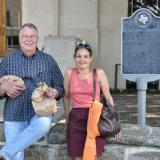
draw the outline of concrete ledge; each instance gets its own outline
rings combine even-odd
[[[105,151],[102,157],[99,158],[99,160],[152,160],[150,159],[159,160],[160,158],[160,149],[158,148],[147,147],[141,146],[133,146],[121,145],[113,144],[109,144],[105,146]],[[64,160],[69,160],[71,159],[67,156],[66,145],[67,144],[53,144],[47,145],[43,144],[38,144],[31,146],[26,152],[26,160],[59,160],[66,159]]]
[[[158,127],[143,126],[139,125],[129,124],[122,124],[122,126],[121,137],[119,141],[115,141],[114,139],[108,139],[106,142],[105,151],[102,157],[99,158],[99,160],[152,160],[150,159],[156,160],[160,160],[160,128]],[[58,122],[55,126],[54,125],[46,137],[37,143],[28,148],[25,153],[25,160],[60,160],[64,159],[66,160],[70,160],[70,159],[67,155],[66,139],[63,131],[64,129],[64,122],[63,124],[61,120],[59,124]],[[0,146],[5,145],[1,141]]]

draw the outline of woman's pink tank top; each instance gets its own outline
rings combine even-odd
[[[70,86],[70,90],[71,104],[72,108],[89,108],[91,106],[93,97],[93,72],[89,75],[88,79],[83,79],[83,80],[78,77],[77,69],[76,68],[72,68],[74,69],[71,69]],[[100,98],[100,84],[98,76],[96,78],[96,100],[99,100]]]

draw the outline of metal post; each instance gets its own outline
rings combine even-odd
[[[142,124],[145,125],[146,124],[145,120],[146,106],[146,90],[138,90],[138,113],[137,122],[138,124]]]
[[[147,82],[145,81],[142,80],[144,79],[139,79],[137,82],[138,98],[138,115],[137,120],[139,125],[140,124],[145,125],[146,123],[145,119],[146,107],[146,96]]]
[[[118,77],[118,66],[121,64],[115,64],[115,76],[114,85],[114,89],[117,90]]]

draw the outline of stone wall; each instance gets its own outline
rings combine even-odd
[[[121,139],[117,142],[112,139],[107,140],[104,153],[100,160],[145,160],[160,160],[160,130],[159,125],[160,127],[159,107],[160,103],[159,98],[160,100],[160,95],[147,95],[147,106],[146,121],[148,125],[143,126],[134,124],[126,124],[129,123],[136,123],[136,117],[137,113],[136,112],[137,108],[136,106],[137,96],[133,95],[115,94],[113,97],[115,105],[119,111],[122,123]],[[63,107],[61,101],[58,104],[58,109],[57,113],[53,117],[53,126],[47,136],[26,150],[25,160],[70,160],[67,156],[66,145],[66,141],[64,131],[64,124],[63,113],[64,115]],[[0,122],[0,146],[4,145],[3,126]],[[0,101],[0,119],[2,119],[1,114],[3,107],[3,101]],[[154,126],[159,126],[157,127],[153,127],[147,126],[149,125]]]
[[[138,125],[130,124],[122,124],[122,126],[121,137],[119,141],[115,141],[114,139],[108,139],[106,142],[105,151],[103,155],[99,160],[160,160],[160,128],[158,127],[154,127]],[[68,156],[67,157],[66,145],[66,141],[64,133],[64,124],[62,120],[53,126],[49,133],[44,139],[33,145],[31,147],[26,150],[26,156],[25,160],[70,160]],[[0,140],[4,142],[3,136],[0,136]],[[3,145],[3,143],[0,144]]]

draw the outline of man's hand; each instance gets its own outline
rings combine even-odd
[[[57,98],[58,94],[58,92],[54,89],[50,87],[48,87],[47,91],[46,89],[46,94],[49,98],[53,98],[53,99]]]
[[[5,94],[12,98],[14,98],[21,94],[26,88],[24,84],[20,84],[18,83],[16,77],[15,79],[13,78],[14,79],[9,79],[6,81],[4,81],[1,85],[2,90],[3,88],[4,93],[7,93]]]

